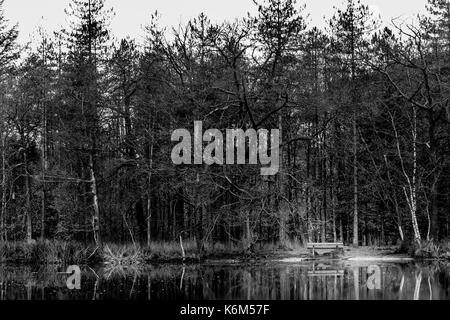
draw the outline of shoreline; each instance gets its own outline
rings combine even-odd
[[[354,262],[407,263],[426,260],[433,261],[449,261],[444,259],[427,259],[423,257],[415,257],[407,254],[399,253],[399,247],[395,246],[345,247],[343,254],[333,255],[320,255],[313,259],[306,248],[299,246],[289,249],[281,249],[274,246],[267,246],[251,252],[236,248],[229,248],[216,245],[210,245],[202,256],[198,255],[194,247],[190,246],[186,252],[181,252],[174,244],[166,243],[155,244],[151,247],[130,245],[105,244],[102,251],[92,245],[84,245],[80,243],[62,242],[52,242],[48,241],[43,243],[29,244],[19,242],[13,243],[0,243],[0,264],[37,265],[41,264],[52,265],[83,265],[92,266],[96,265],[123,266],[161,264],[193,264],[216,263],[235,263],[248,264],[268,262],[283,263],[303,263]]]

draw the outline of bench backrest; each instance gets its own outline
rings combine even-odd
[[[338,248],[342,248],[344,247],[343,243],[307,243],[307,248],[310,249],[314,248],[317,249],[329,249]]]

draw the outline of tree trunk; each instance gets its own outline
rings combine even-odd
[[[311,196],[310,185],[311,184],[307,183],[306,188],[306,222],[307,234],[308,242],[312,242],[312,234],[311,213]],[[308,181],[310,179],[311,163],[311,145],[309,141],[308,143],[306,155],[306,175]]]
[[[196,240],[196,244],[199,255],[202,256],[204,252],[204,228],[203,223],[204,223],[203,219],[205,208],[202,197],[201,198],[200,181],[200,175],[201,174],[197,173],[197,184],[195,192],[196,192],[196,204],[195,213],[197,217],[196,222],[196,234],[195,236]]]
[[[438,203],[438,192],[437,183],[439,179],[437,171],[439,171],[438,167],[441,165],[438,163],[437,148],[437,144],[435,122],[433,117],[433,113],[431,110],[429,113],[429,142],[431,162],[433,165],[433,171],[431,177],[430,200],[430,226],[431,237],[435,240],[439,239]]]
[[[150,139],[151,141],[149,149],[149,167],[148,176],[147,199],[147,246],[150,247],[151,243],[151,229],[152,209],[151,205],[152,197],[152,189],[151,191],[152,185],[151,186],[152,180],[153,162],[154,144],[153,131],[154,125],[154,121],[149,119],[150,122],[151,120],[151,130],[150,134],[152,135]]]
[[[337,176],[337,172],[334,164],[332,160],[330,160],[331,183],[330,187],[332,211],[333,227],[333,242],[337,243],[337,232],[336,227],[337,229],[336,222],[336,207],[337,203],[336,194],[336,189],[335,180]]]
[[[2,197],[0,217],[0,241],[6,241],[5,228],[6,203],[6,188],[7,190],[6,181],[6,134],[3,133],[3,130],[0,131],[1,136],[0,139],[1,139],[2,161]]]
[[[280,113],[278,121],[279,123],[280,136],[280,140],[279,145],[280,145],[279,156],[280,157],[279,164],[279,171],[278,175],[279,189],[278,212],[280,218],[279,227],[279,241],[281,246],[284,246],[286,242],[286,226],[287,222],[286,211],[287,203],[285,203],[285,186],[283,172],[284,168],[283,157],[283,151],[282,147],[283,141],[283,118]]]
[[[43,241],[44,241],[45,237],[45,224],[46,206],[46,190],[45,181],[44,184],[42,193],[41,212],[41,225],[40,240]],[[44,177],[43,179],[45,179]]]
[[[95,244],[99,247],[101,246],[100,225],[100,218],[99,205],[97,187],[96,175],[95,174],[93,157],[94,156],[90,155],[89,162],[90,177],[91,185],[92,201],[93,213],[92,222],[94,238]]]
[[[42,180],[42,192],[41,213],[41,229],[40,240],[43,241],[45,237],[45,225],[46,205],[46,188],[45,175],[47,168],[47,158],[46,149],[47,137],[46,129],[47,131],[46,119],[45,110],[44,112],[44,128],[42,152],[42,176],[41,174]]]
[[[412,218],[413,227],[415,236],[415,240],[419,242],[421,241],[421,237],[420,232],[418,225],[416,213],[417,211],[417,196],[416,192],[417,170],[417,116],[416,109],[413,105],[413,129],[412,133],[413,139],[413,172],[412,181],[410,187],[410,207]],[[406,194],[406,188],[405,190],[405,196]]]
[[[151,198],[151,192],[148,192],[147,195],[147,246],[150,247],[151,243],[151,221],[152,217]]]
[[[46,104],[44,101],[42,104],[43,131],[42,154],[42,191],[41,214],[41,229],[40,240],[43,241],[45,237],[45,227],[46,205],[46,185],[45,176],[47,169],[47,111]],[[46,48],[47,42],[45,37],[43,41],[42,55],[44,66],[47,66],[47,57],[46,52],[47,46]],[[43,96],[44,98],[47,92],[43,91]],[[45,78],[41,81],[45,84]]]
[[[250,209],[247,213],[245,223],[246,236],[245,237],[245,249],[250,250],[252,246],[253,240],[250,223],[250,217],[251,211]]]
[[[27,243],[31,243],[32,241],[32,225],[31,204],[31,199],[30,186],[28,168],[27,150],[28,148],[27,147],[24,151],[24,156],[23,154],[24,162],[24,175],[25,181],[26,203],[26,239]]]
[[[356,114],[356,110],[354,111],[353,120],[353,175],[353,199],[354,203],[353,222],[353,245],[357,247],[359,243],[358,232],[358,179],[357,156],[357,135]]]

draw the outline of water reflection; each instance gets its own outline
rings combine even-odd
[[[149,266],[142,268],[107,268],[95,269],[73,266],[66,268],[34,268],[0,265],[0,300],[101,300],[105,299],[130,300],[167,300],[178,299],[201,300],[249,299],[272,300],[399,300],[450,299],[449,290],[450,268],[436,265],[398,264],[337,264],[270,264],[246,266],[238,265],[208,265],[204,266],[188,265],[171,265]]]

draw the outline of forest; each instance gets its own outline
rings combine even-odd
[[[145,39],[141,42],[131,38],[116,39],[109,29],[115,13],[106,0],[72,0],[66,11],[69,26],[56,32],[40,29],[35,43],[25,46],[18,44],[18,26],[6,19],[4,10],[0,12],[0,241],[4,247],[13,243],[65,242],[101,247],[105,244],[131,244],[144,247],[169,243],[192,245],[200,255],[213,243],[252,251],[267,245],[286,246],[311,242],[342,242],[355,246],[439,243],[449,240],[450,172],[450,0],[428,0],[427,13],[410,19],[383,21],[358,0],[347,0],[336,6],[326,28],[311,26],[306,5],[294,0],[255,0],[257,13],[237,20],[214,23],[203,13],[186,23],[166,29],[160,26],[158,12],[150,13],[145,28]],[[173,130],[184,128],[192,132],[195,121],[203,121],[203,129],[280,129],[280,167],[277,176],[261,176],[259,165],[174,165],[171,160]]]

